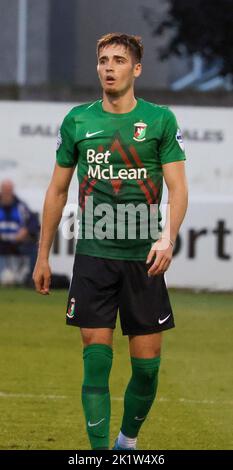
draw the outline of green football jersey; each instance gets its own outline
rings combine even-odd
[[[163,184],[163,177],[162,166],[168,163],[186,159],[183,147],[182,138],[174,113],[167,106],[159,106],[137,97],[137,103],[133,110],[123,114],[106,112],[102,105],[102,100],[77,106],[66,115],[59,131],[56,157],[58,165],[65,167],[74,167],[77,163],[77,173],[79,184],[79,207],[78,211],[79,233],[76,248],[77,253],[100,257],[127,260],[145,260],[151,247],[152,242],[159,238],[158,234],[161,229],[161,215],[159,207],[161,201]]]

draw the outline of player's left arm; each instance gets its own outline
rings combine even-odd
[[[157,275],[163,273],[168,269],[172,259],[174,244],[187,209],[188,201],[188,190],[185,172],[185,165],[184,161],[175,161],[163,165],[163,174],[168,190],[168,201],[165,228],[163,230],[161,239],[154,243],[148,255],[147,263],[150,263],[156,255],[155,260],[148,271],[148,276]]]

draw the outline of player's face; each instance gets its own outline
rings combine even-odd
[[[132,55],[128,49],[121,45],[113,44],[100,49],[99,53],[97,69],[98,74],[103,90],[107,94],[118,96],[124,95],[129,89],[133,87],[135,78],[139,76],[141,72],[141,63],[136,63]]]

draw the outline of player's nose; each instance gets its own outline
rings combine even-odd
[[[114,70],[112,66],[107,66],[106,69],[106,73],[113,72]]]
[[[106,64],[106,72],[114,71],[113,70],[114,68],[113,63],[114,62],[110,61]]]

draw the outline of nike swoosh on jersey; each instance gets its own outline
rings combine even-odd
[[[88,130],[86,133],[86,137],[90,137],[100,133],[104,132],[104,130],[100,130],[100,131],[90,133]]]
[[[171,314],[168,315],[168,316],[163,319],[160,319],[159,317],[158,323],[161,324],[162,324],[169,318]]]
[[[145,417],[140,418],[136,416],[136,417],[133,419],[138,420],[140,421],[145,419]]]
[[[90,421],[88,421],[88,426],[91,427],[96,426],[101,423],[101,422],[105,420],[105,418],[102,419],[96,423],[90,423]]]

